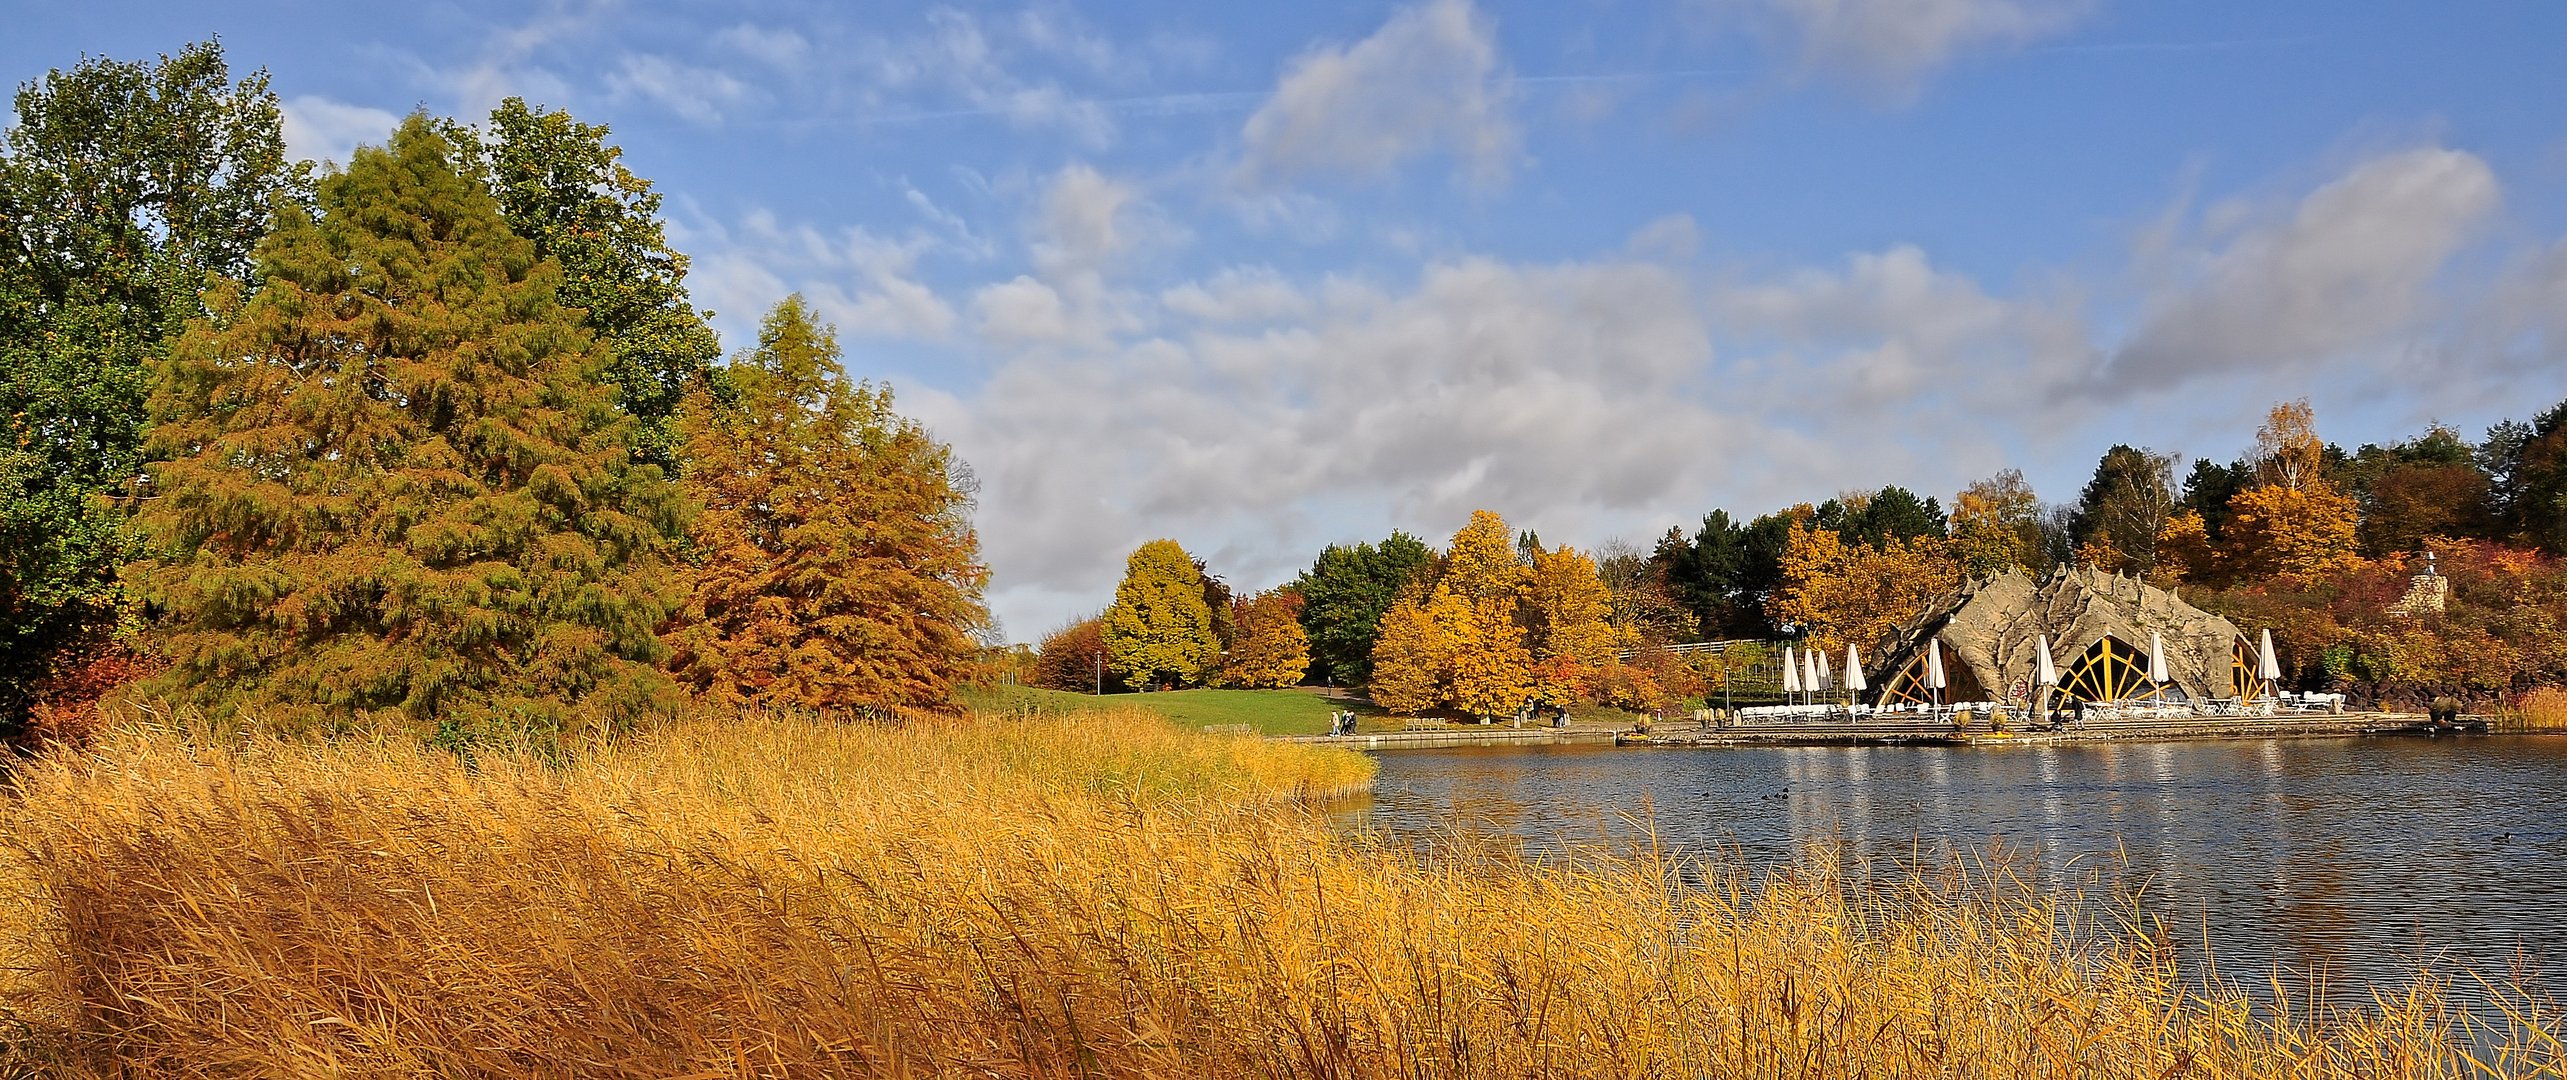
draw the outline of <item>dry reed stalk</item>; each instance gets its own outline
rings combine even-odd
[[[1370,763],[1341,752],[1178,734],[1153,717],[865,727],[770,719],[694,725],[552,763],[505,756],[468,762],[400,743],[194,742],[168,734],[129,734],[25,769],[6,869],[35,914],[19,947],[40,969],[9,989],[11,1010],[47,1035],[32,1045],[71,1075],[470,1076],[2148,1077],[2428,1077],[2561,1075],[2557,1019],[2514,995],[2515,1029],[2464,1048],[2435,982],[2357,1012],[2252,1008],[2240,994],[2200,994],[2147,939],[2112,931],[1996,870],[1953,879],[1850,885],[1824,859],[1757,883],[1643,850],[1540,863],[1469,843],[1432,855],[1341,833],[1289,797],[1361,787]]]
[[[2513,709],[2523,729],[2535,731],[2567,731],[2567,688],[2543,687],[2524,694],[2516,701]]]

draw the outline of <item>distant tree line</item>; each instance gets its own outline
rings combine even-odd
[[[1609,544],[1592,554],[1545,548],[1530,533],[1507,540],[1502,520],[1484,511],[1441,552],[1400,531],[1379,542],[1330,545],[1288,586],[1308,652],[1307,681],[1368,689],[1377,702],[1400,711],[1499,714],[1536,700],[1664,707],[1722,686],[1765,655],[1753,648],[1677,663],[1666,647],[1714,639],[1801,639],[1834,651],[1851,643],[1874,656],[1898,626],[1974,577],[2084,565],[2137,576],[2253,626],[2276,629],[2295,685],[2389,699],[2509,693],[2567,680],[2567,404],[2495,427],[2476,443],[2439,424],[2407,441],[2348,450],[2322,441],[2305,401],[2272,407],[2245,454],[2226,464],[2122,444],[2106,450],[2072,502],[2046,503],[2015,468],[1967,485],[1945,504],[1898,486],[1849,492],[1742,520],[1715,509],[1690,531],[1671,527],[1647,550]],[[1057,635],[1041,654],[1056,685],[1093,686],[1092,658],[1114,648],[1093,623],[1080,623]],[[2401,603],[2430,552],[2450,589],[2440,612]],[[1593,595],[1593,629],[1558,635],[1565,597]],[[1144,681],[1193,685],[1185,665],[1168,665]],[[1227,632],[1208,632],[1201,657],[1228,650]],[[1108,667],[1108,687],[1142,675]]]

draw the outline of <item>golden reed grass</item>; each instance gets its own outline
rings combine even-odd
[[[2522,694],[2511,709],[2523,729],[2537,731],[2567,731],[2567,688],[2545,687]]]
[[[2236,993],[2201,994],[2146,937],[2083,931],[2057,901],[1995,881],[1856,888],[1814,863],[1753,885],[1640,850],[1539,864],[1468,844],[1428,854],[1344,834],[1294,799],[1364,785],[1371,764],[1344,752],[1179,734],[1152,717],[964,721],[891,730],[768,719],[688,726],[551,762],[509,757],[463,760],[398,742],[214,741],[132,732],[24,768],[9,830],[16,980],[6,987],[18,1069],[76,1076],[653,1077],[2428,1077],[2561,1074],[2554,1022],[2520,1004],[2510,1031],[2466,1038],[2432,982],[2358,1010],[2255,1007]]]

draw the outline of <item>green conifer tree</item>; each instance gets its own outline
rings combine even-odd
[[[223,715],[316,726],[400,723],[449,743],[499,737],[554,738],[568,731],[621,725],[674,706],[654,629],[674,607],[664,555],[682,521],[677,493],[655,467],[629,461],[624,420],[598,376],[608,357],[557,298],[558,268],[509,231],[488,193],[459,174],[451,145],[416,114],[381,148],[364,148],[319,187],[318,218],[290,212],[258,249],[261,289],[221,288],[178,342],[152,403],[157,457],[138,518],[164,557],[132,568],[138,591],[161,609],[169,671],[142,688]]]

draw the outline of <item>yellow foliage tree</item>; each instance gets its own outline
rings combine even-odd
[[[1963,574],[1946,541],[1932,537],[1888,540],[1881,546],[1845,543],[1834,531],[1802,521],[1793,522],[1780,563],[1781,583],[1768,600],[1769,613],[1778,621],[1800,628],[1820,649],[1841,650],[1848,642],[1876,651],[1899,623],[1914,617],[1933,600],[1958,588]]]
[[[2342,572],[2361,565],[2358,549],[2359,506],[2324,476],[2324,445],[2314,430],[2313,409],[2304,400],[2274,405],[2258,432],[2254,457],[2257,483],[2231,498],[2221,561],[2229,574],[2250,579],[2275,576],[2311,577]]]
[[[2199,512],[2187,509],[2170,517],[2157,542],[2157,566],[2152,576],[2167,584],[2179,582],[2215,580],[2219,570],[2217,563],[2218,552],[2207,533],[2206,521]]]
[[[1536,551],[1526,574],[1526,597],[1530,610],[1532,653],[1536,660],[1567,659],[1586,666],[1600,666],[1613,658],[1622,636],[1611,623],[1612,597],[1591,557],[1566,546],[1552,551]]]
[[[1603,581],[1593,558],[1566,546],[1553,550],[1534,550],[1525,573],[1525,604],[1532,661],[1530,697],[1547,702],[1564,702],[1592,694],[1598,674],[1614,664],[1616,651],[1638,635],[1629,628],[1613,624],[1613,594]]]
[[[2276,404],[2270,409],[2266,421],[2258,430],[2253,458],[2258,485],[2301,489],[2323,481],[2324,443],[2315,432],[2313,410],[2306,399]]]
[[[1298,685],[1310,663],[1309,641],[1299,619],[1301,600],[1299,594],[1286,588],[1232,601],[1233,642],[1230,651],[1213,685],[1236,688],[1267,689]]]
[[[2039,499],[2018,469],[2008,468],[1987,479],[1972,483],[1956,495],[1951,519],[1953,554],[1971,574],[1991,574],[2011,567],[2030,568],[2040,560],[2041,539]]]
[[[2293,488],[2277,482],[2243,490],[2230,501],[2230,518],[2225,528],[2226,563],[2235,573],[2248,577],[2288,576],[2306,578],[2339,573],[2359,567],[2357,502],[2320,477]]]
[[[1126,576],[1117,588],[1115,599],[1103,617],[1103,638],[1110,668],[1134,689],[1195,685],[1216,665],[1219,649],[1212,609],[1204,600],[1204,579],[1192,559],[1175,540],[1159,539],[1142,544],[1128,559]]]
[[[1454,535],[1431,593],[1405,592],[1384,616],[1373,657],[1375,669],[1369,690],[1374,702],[1395,713],[1413,715],[1437,708],[1450,708],[1473,716],[1493,717],[1513,714],[1535,695],[1534,660],[1524,609],[1535,589],[1509,528],[1498,514],[1481,509]],[[1561,592],[1563,604],[1573,592],[1579,619],[1601,623],[1611,604],[1591,561],[1579,556],[1594,593],[1569,588]],[[1565,578],[1575,578],[1573,562],[1554,567]],[[1594,632],[1580,625],[1569,630],[1571,640]]]
[[[1514,597],[1492,597],[1474,602],[1445,591],[1430,609],[1454,646],[1450,654],[1448,704],[1469,716],[1489,718],[1514,714],[1532,698],[1532,656],[1516,618]]]
[[[1405,590],[1383,614],[1371,660],[1373,665],[1367,693],[1374,703],[1397,715],[1418,715],[1438,707],[1443,702],[1451,650],[1441,630],[1427,611],[1417,589]]]
[[[1438,585],[1439,591],[1452,593],[1475,603],[1502,598],[1511,601],[1519,594],[1525,568],[1518,559],[1514,537],[1502,517],[1490,510],[1476,510],[1467,524],[1452,537]]]

